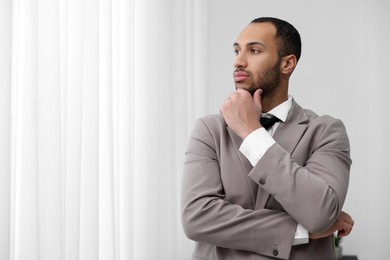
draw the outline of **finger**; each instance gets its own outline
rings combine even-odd
[[[235,93],[239,93],[248,94],[250,93],[246,90],[241,88],[237,88]]]
[[[229,99],[231,98],[227,98],[227,100],[226,98],[220,107],[219,110],[222,115],[224,115],[224,114],[227,110],[230,105],[231,100]]]
[[[337,237],[341,238],[346,236],[344,230],[341,230],[337,232]]]
[[[337,236],[340,237],[345,237],[349,235],[351,231],[352,230],[340,230],[337,232]]]
[[[256,105],[261,106],[261,95],[262,91],[261,89],[257,89],[254,94],[253,97],[254,101]]]
[[[342,216],[344,218],[352,219],[352,217],[347,213],[343,211],[341,211],[340,216]]]
[[[346,224],[345,226],[344,224],[344,228],[338,231],[337,234],[338,237],[342,237],[347,236],[351,233],[353,226],[351,225]]]
[[[230,95],[227,97],[227,101],[229,99],[235,98],[234,97],[236,94],[236,92],[232,92],[228,94]]]
[[[354,224],[354,220],[352,218],[348,219],[350,218],[343,220],[350,225],[353,226]]]
[[[339,230],[337,233],[337,237],[341,237],[339,238],[347,236],[350,232],[347,231],[343,229],[344,230]]]
[[[235,93],[234,93],[236,100],[241,101],[247,100],[247,101],[251,99],[252,99],[252,97],[248,91],[243,89],[237,89]]]
[[[350,215],[344,212],[342,212],[343,221],[353,226],[354,225],[354,221]]]

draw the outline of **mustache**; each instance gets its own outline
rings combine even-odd
[[[233,73],[233,74],[239,72],[243,72],[251,76],[253,74],[251,72],[242,68],[238,68],[234,70]]]

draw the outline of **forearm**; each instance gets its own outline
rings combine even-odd
[[[182,209],[182,219],[184,231],[189,238],[196,241],[212,244],[221,247],[233,249],[249,251],[259,254],[272,256],[275,245],[277,245],[281,258],[287,258],[291,251],[292,243],[297,223],[289,215],[284,212],[263,209],[261,210],[254,210],[244,209],[238,205],[231,204],[227,203],[220,199],[213,199],[204,197],[188,204],[185,204]]]
[[[349,171],[349,164],[345,163],[343,167],[338,166],[337,169],[332,169],[332,166],[326,166],[321,165],[317,162],[309,163],[304,167],[295,162],[287,152],[276,143],[262,158],[248,176],[258,183],[264,189],[268,191],[296,221],[304,226],[310,233],[322,232],[331,226],[336,220],[340,212],[346,196],[347,189],[346,185],[348,180],[346,176]],[[340,172],[338,175],[339,179],[332,177],[335,171]]]

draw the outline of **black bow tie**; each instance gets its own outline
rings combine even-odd
[[[280,119],[272,115],[271,117],[260,117],[260,124],[267,130],[273,126],[276,122],[280,121]]]

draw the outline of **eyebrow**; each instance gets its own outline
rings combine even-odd
[[[267,47],[261,42],[257,41],[253,41],[246,44],[246,46],[260,45],[264,47]],[[240,47],[240,46],[236,41],[233,45],[233,47]]]

